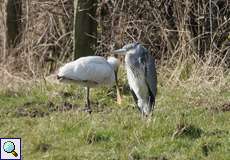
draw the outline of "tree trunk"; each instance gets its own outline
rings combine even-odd
[[[21,14],[22,13],[21,6],[21,0],[6,0],[6,43],[7,47],[15,47],[19,39],[20,26]]]
[[[96,12],[97,4],[97,0],[75,0],[74,3],[74,30],[74,38],[73,42],[74,44],[74,59],[76,59],[80,57],[94,54],[96,45],[97,43],[97,23],[95,19],[94,19]]]
[[[4,1],[2,0],[0,0],[0,56],[1,54],[0,59],[0,63],[3,58],[4,56],[4,23],[5,25],[4,16],[4,11],[3,13],[4,9]]]
[[[14,48],[19,41],[20,39],[19,32],[20,34],[20,23],[22,11],[21,8],[21,0],[4,0],[4,1],[1,5],[1,10],[0,8],[1,13],[0,15],[1,21],[0,21],[2,25],[0,28],[0,38],[1,46],[3,54],[3,57],[4,59],[7,54],[8,49],[13,48]]]

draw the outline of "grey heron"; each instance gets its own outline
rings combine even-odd
[[[139,43],[133,43],[125,45],[123,48],[111,52],[109,53],[120,55],[125,55],[125,67],[127,72],[127,76],[128,82],[132,95],[137,106],[141,113],[146,116],[150,114],[153,109],[155,104],[155,100],[157,89],[157,77],[155,65],[155,59],[150,55],[148,51],[144,46]]]
[[[117,75],[119,64],[118,60],[114,57],[108,57],[107,60],[103,57],[99,56],[88,56],[86,57],[82,57],[74,61],[68,63],[61,67],[58,72],[57,77],[60,82],[69,83],[76,83],[78,84],[86,87],[86,101],[85,103],[86,107],[86,111],[91,112],[90,101],[89,96],[90,88],[91,88],[103,85],[113,85],[115,81],[117,92],[117,101],[120,105],[121,101],[121,96],[118,87],[118,80]]]

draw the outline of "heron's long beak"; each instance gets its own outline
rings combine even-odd
[[[122,48],[120,49],[109,52],[112,54],[121,55],[125,55],[127,51],[128,50]]]

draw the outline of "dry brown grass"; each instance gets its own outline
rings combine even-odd
[[[126,43],[134,41],[138,41],[144,44],[151,52],[156,57],[159,77],[170,85],[182,85],[188,83],[221,86],[226,84],[226,76],[230,74],[226,70],[230,66],[229,62],[230,54],[229,40],[230,28],[230,5],[228,0],[218,0],[210,4],[209,1],[185,0],[180,1],[172,0],[160,1],[138,0],[100,0],[98,7],[96,20],[98,21],[98,44],[96,55],[115,48],[120,47]],[[15,81],[24,81],[28,79],[33,79],[46,76],[53,72],[61,63],[72,59],[72,52],[73,4],[73,0],[44,0],[40,1],[32,0],[25,0],[22,5],[23,15],[21,23],[23,27],[21,34],[21,42],[13,49],[8,50],[7,56],[0,60],[1,69],[0,74],[3,79],[1,83],[6,84]]]

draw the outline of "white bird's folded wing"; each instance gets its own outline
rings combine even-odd
[[[90,81],[95,82],[100,84],[106,82],[109,78],[109,81],[113,73],[114,72],[112,68],[108,63],[103,57],[95,56],[90,56],[88,57],[83,57],[78,59],[78,60],[68,63],[62,67],[60,68],[59,73],[58,75],[72,80],[81,81]]]

